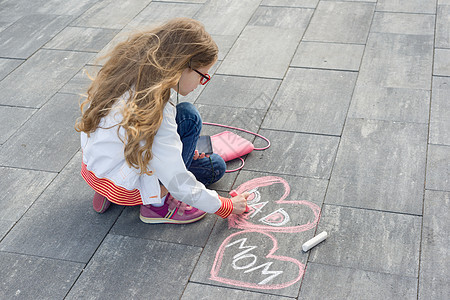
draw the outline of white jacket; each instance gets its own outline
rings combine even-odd
[[[97,130],[88,136],[82,131],[81,136],[81,144],[83,155],[83,162],[89,171],[93,172],[98,178],[107,178],[115,184],[128,190],[138,189],[144,204],[161,203],[160,186],[159,181],[164,185],[174,198],[209,213],[215,213],[221,206],[221,202],[216,192],[205,188],[203,184],[196,180],[195,176],[187,170],[182,158],[182,143],[177,132],[176,115],[176,108],[168,101],[163,112],[163,121],[154,138],[152,149],[153,156],[149,164],[149,170],[153,173],[149,175],[140,175],[138,170],[127,165],[124,155],[124,145],[118,135],[118,123],[123,119],[119,108],[126,97],[122,97],[113,107],[110,113],[102,119]],[[125,130],[120,127],[119,133],[123,141]]]

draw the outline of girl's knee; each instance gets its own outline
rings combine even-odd
[[[176,120],[177,118],[177,123],[180,122],[190,121],[195,126],[201,130],[202,124],[202,120],[199,112],[196,107],[192,104],[188,102],[180,102],[176,107],[177,113]]]

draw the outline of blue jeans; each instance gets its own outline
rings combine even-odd
[[[186,168],[202,183],[206,186],[218,181],[224,174],[226,169],[226,165],[223,159],[218,154],[213,154],[208,158],[193,160],[193,158],[196,146],[202,127],[202,120],[198,111],[190,102],[181,102],[176,107],[177,112],[176,116],[177,130],[183,144],[182,155]]]

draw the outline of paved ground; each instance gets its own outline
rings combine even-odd
[[[190,0],[167,1],[129,0],[34,1],[0,0],[0,190],[0,299],[51,299],[217,299],[450,299],[450,101],[450,0],[365,0],[357,1],[281,0]],[[213,187],[225,196],[231,188],[254,189],[253,211],[246,219],[222,220],[210,215],[198,223],[186,226],[146,225],[138,221],[138,208],[113,207],[101,216],[90,207],[93,193],[80,177],[80,139],[72,127],[79,113],[78,103],[89,82],[83,69],[95,74],[102,62],[96,59],[129,32],[179,16],[193,17],[203,22],[220,47],[220,60],[214,68],[215,77],[206,87],[183,100],[196,103],[205,121],[224,123],[258,131],[272,140],[270,150],[248,154],[243,172],[228,174]],[[328,231],[329,239],[306,254],[301,251],[301,244],[321,231]],[[205,127],[206,135],[220,130]]]

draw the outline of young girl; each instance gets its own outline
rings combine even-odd
[[[93,207],[99,213],[105,212],[111,202],[121,205],[140,205],[140,219],[146,223],[190,223],[199,220],[207,213],[214,213],[226,219],[231,213],[239,214],[245,211],[248,192],[229,199],[222,197],[204,186],[219,180],[225,172],[225,164],[222,158],[215,153],[208,157],[203,153],[199,154],[195,148],[203,124],[196,108],[189,103],[172,104],[169,100],[171,89],[184,96],[190,93],[200,84],[205,85],[210,79],[209,70],[217,60],[218,47],[200,22],[190,19],[182,18],[173,20],[150,31],[135,34],[115,47],[109,55],[109,59],[102,68],[88,90],[88,98],[81,104],[82,117],[77,121],[76,130],[81,133],[81,143],[83,154],[81,175],[94,190]]]

